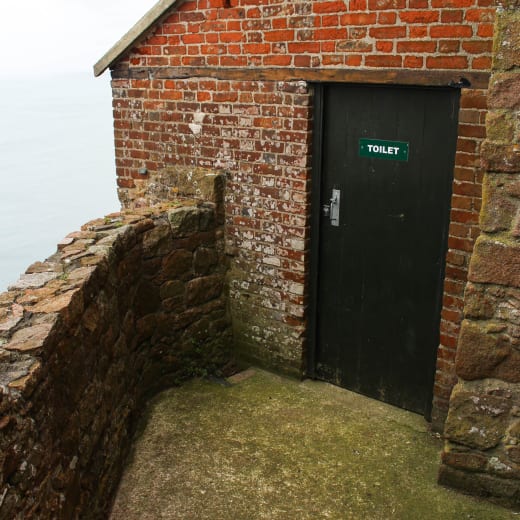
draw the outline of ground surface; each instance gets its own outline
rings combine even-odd
[[[466,519],[481,520],[520,519],[520,515],[438,486],[436,480],[441,440],[428,432],[426,423],[421,417],[321,382],[289,380],[255,369],[231,378],[231,386],[198,380],[163,393],[151,404],[145,428],[135,444],[131,460],[122,480],[110,520],[304,520],[332,519],[337,520],[462,520]]]

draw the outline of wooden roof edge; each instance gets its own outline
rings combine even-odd
[[[179,2],[179,0],[159,0],[122,38],[114,44],[94,66],[94,74],[97,78],[107,69],[112,65],[134,45],[155,23],[161,19],[172,6]]]

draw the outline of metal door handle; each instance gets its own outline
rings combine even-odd
[[[329,204],[324,204],[322,208],[323,214],[325,217],[329,217],[332,226],[339,226],[339,221],[340,199],[340,189],[332,189],[332,196],[329,201]]]

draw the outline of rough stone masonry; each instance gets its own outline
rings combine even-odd
[[[117,214],[86,224],[80,232],[71,233],[59,245],[58,251],[46,261],[34,263],[9,291],[0,295],[0,519],[105,519],[144,401],[156,391],[177,384],[187,378],[211,372],[226,362],[229,356],[230,332],[224,289],[225,266],[222,225],[212,204],[181,205],[177,202],[155,208]]]
[[[456,364],[458,380],[451,397],[449,414],[445,430],[447,440],[440,475],[440,482],[486,496],[520,508],[520,204],[520,3],[516,0],[501,2],[496,23],[493,69],[488,100],[487,137],[482,149],[482,160],[486,173],[483,186],[483,205],[480,218],[481,234],[477,240],[471,262],[465,296],[464,319],[459,340]]]

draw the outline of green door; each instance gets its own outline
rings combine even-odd
[[[315,257],[316,287],[316,329],[314,360],[314,372],[317,377],[363,394],[429,416],[439,332],[440,314],[453,168],[456,143],[459,91],[452,89],[439,89],[375,86],[355,86],[335,84],[318,87],[316,103],[317,138],[315,149],[315,178],[319,184],[319,225],[315,227],[319,236]]]

